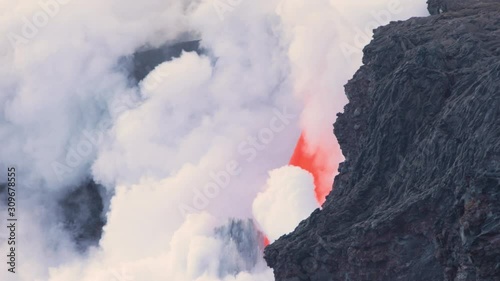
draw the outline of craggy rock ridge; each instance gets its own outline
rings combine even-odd
[[[265,259],[274,270],[277,281],[324,280],[366,281],[417,280],[491,281],[500,280],[500,3],[488,1],[442,1],[431,1],[429,9],[434,9],[433,3],[447,4],[446,11],[426,18],[414,18],[404,22],[394,22],[375,31],[374,40],[364,50],[364,64],[345,87],[349,103],[334,125],[334,130],[346,159],[340,166],[332,192],[321,210],[317,210],[292,233],[282,237],[265,249]],[[461,6],[452,6],[454,2],[460,2]]]
[[[498,2],[498,0],[427,0],[429,13],[433,15],[451,11],[457,11],[461,10],[465,8],[469,8],[475,5],[480,5]]]

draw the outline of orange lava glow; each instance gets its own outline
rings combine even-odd
[[[267,247],[270,243],[269,239],[266,237],[264,237],[264,247]]]
[[[317,145],[313,147],[307,143],[305,133],[303,132],[298,141],[293,154],[288,165],[297,166],[311,173],[314,178],[315,192],[317,201],[321,206],[325,201],[327,196],[331,191],[333,182],[333,178],[337,171],[340,154],[340,150],[337,145]]]
[[[327,143],[312,145],[307,142],[306,134],[303,132],[300,137],[290,160],[289,165],[299,167],[311,173],[314,179],[315,191],[316,199],[321,207],[326,200],[326,196],[332,191],[333,179],[337,172],[339,163],[344,160],[340,148],[336,142]],[[264,247],[267,247],[270,243],[269,239],[264,236]],[[326,136],[325,139],[329,139],[332,136]]]

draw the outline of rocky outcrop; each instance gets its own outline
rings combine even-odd
[[[65,228],[68,232],[73,240],[78,250],[85,252],[91,246],[96,246],[101,238],[105,221],[104,213],[105,209],[104,199],[102,195],[105,191],[103,187],[91,180],[84,182],[74,190],[65,195],[59,203],[62,223]]]
[[[468,8],[478,5],[480,6],[486,4],[498,2],[498,0],[428,0],[428,9],[431,15],[439,14],[444,12],[457,11]]]
[[[487,1],[431,1],[430,10],[434,9],[433,3],[448,3],[443,13],[425,18],[414,18],[404,22],[394,22],[375,31],[374,39],[364,50],[364,64],[345,87],[349,102],[335,124],[335,133],[346,159],[340,166],[333,189],[322,209],[316,211],[290,234],[282,237],[264,250],[266,261],[274,270],[277,281],[308,280],[314,281],[333,280],[369,281],[414,280],[430,281],[439,280],[469,281],[476,280],[492,281],[500,279],[500,4]]]
[[[130,60],[125,63],[127,68],[129,68],[130,78],[136,83],[140,81],[145,77],[157,66],[162,63],[181,56],[182,52],[196,52],[200,54],[204,51],[200,48],[200,44],[199,40],[192,40],[188,41],[184,41],[173,44],[172,43],[168,43],[156,48],[145,48],[135,52]]]

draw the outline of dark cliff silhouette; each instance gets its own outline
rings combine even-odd
[[[376,29],[373,40],[364,50],[363,65],[345,87],[349,102],[334,125],[334,130],[346,159],[340,166],[333,189],[321,211],[317,210],[292,233],[279,239],[265,250],[267,262],[274,270],[277,281],[308,280],[315,281],[332,280],[371,281],[412,280],[431,281],[442,280],[465,281],[481,280],[488,281],[500,280],[500,1],[429,0],[429,10],[432,16],[391,23],[387,26]]]

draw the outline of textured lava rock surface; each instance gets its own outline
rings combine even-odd
[[[498,2],[498,0],[427,0],[429,12],[433,15],[438,14],[445,12],[452,11],[458,11],[465,8],[469,8],[476,5],[481,5],[485,4]]]
[[[446,11],[426,18],[414,18],[404,22],[394,22],[375,31],[374,39],[364,50],[363,65],[345,87],[349,102],[335,124],[334,130],[346,159],[340,166],[332,192],[321,210],[317,210],[290,234],[282,237],[265,249],[265,259],[274,270],[277,281],[308,280],[314,281],[333,280],[420,280],[424,281],[441,280],[471,281],[476,280],[500,280],[500,4],[475,1],[430,1],[429,7],[438,2],[447,4]],[[453,2],[464,4],[459,6],[449,6]]]

